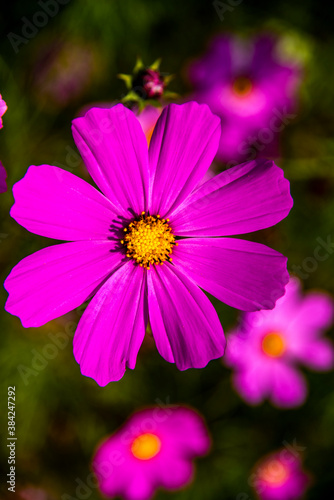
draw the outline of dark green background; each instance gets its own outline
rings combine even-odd
[[[162,71],[176,74],[171,89],[183,95],[189,91],[185,68],[189,61],[200,54],[213,34],[223,32],[251,35],[264,29],[275,30],[290,40],[291,53],[305,64],[305,76],[300,95],[298,117],[283,131],[281,165],[290,181],[295,204],[290,216],[276,227],[255,235],[255,239],[266,243],[289,256],[289,269],[302,264],[305,258],[312,257],[318,238],[334,237],[334,52],[333,13],[319,1],[244,1],[226,13],[222,22],[211,2],[203,0],[71,0],[26,44],[21,44],[16,54],[7,36],[10,32],[22,36],[23,16],[30,20],[40,8],[36,1],[22,1],[9,3],[1,13],[0,90],[8,105],[0,135],[0,157],[8,172],[9,192],[1,195],[0,251],[3,279],[20,259],[36,250],[55,242],[28,233],[9,217],[9,209],[12,204],[11,186],[24,175],[29,164],[56,164],[86,178],[80,165],[71,168],[66,162],[67,148],[75,149],[70,130],[71,121],[81,106],[96,101],[112,101],[124,95],[124,84],[116,78],[117,73],[130,73],[138,54],[148,64],[162,56]],[[101,388],[92,380],[82,376],[72,353],[71,341],[38,373],[29,377],[27,386],[18,373],[18,365],[31,366],[35,350],[41,353],[50,342],[47,333],[63,331],[69,321],[78,322],[80,311],[38,329],[23,329],[19,320],[3,311],[1,315],[1,429],[6,437],[7,385],[15,385],[17,396],[17,486],[35,485],[49,491],[56,499],[66,493],[75,497],[76,477],[85,482],[90,470],[90,458],[99,440],[116,429],[135,409],[158,402],[190,405],[198,409],[206,419],[213,438],[212,453],[198,462],[196,479],[189,488],[174,494],[174,498],[241,500],[255,497],[248,483],[253,464],[265,454],[295,440],[304,448],[305,466],[315,477],[306,499],[324,498],[334,491],[333,463],[334,425],[334,375],[306,372],[310,393],[306,405],[294,410],[277,410],[267,403],[255,408],[245,405],[231,387],[229,372],[219,360],[211,362],[205,369],[181,372],[158,356],[152,341],[148,339],[140,352],[136,370],[127,372],[120,382]],[[43,97],[36,87],[36,60],[47,45],[61,42],[81,44],[93,51],[95,63],[89,83],[80,95],[65,106],[60,106]],[[330,255],[303,282],[304,289],[319,288],[334,293],[334,256]],[[238,313],[213,299],[226,332],[233,325]],[[4,444],[1,449],[1,463],[4,476],[8,472],[7,451]],[[160,491],[156,498],[170,498],[169,494]],[[95,489],[89,499],[100,498]],[[1,291],[1,308],[7,293]]]

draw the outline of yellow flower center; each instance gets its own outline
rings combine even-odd
[[[251,93],[253,86],[252,82],[248,77],[240,76],[234,80],[234,81],[232,85],[233,92],[238,95],[237,96],[241,97],[245,97]]]
[[[289,471],[287,467],[282,463],[278,460],[270,460],[265,466],[265,467],[260,470],[259,477],[271,486],[276,487],[280,486],[286,481],[289,476]]]
[[[271,333],[266,334],[262,341],[262,348],[265,354],[272,357],[279,357],[284,353],[285,349],[285,342],[283,336],[280,334],[275,332],[271,332]]]
[[[137,437],[133,442],[131,446],[131,451],[133,455],[137,458],[141,460],[148,460],[152,458],[158,454],[161,448],[161,442],[159,438],[155,435],[150,433],[146,433]]]
[[[124,229],[125,237],[121,242],[126,248],[126,256],[135,260],[142,267],[149,269],[151,264],[163,264],[164,261],[172,262],[171,254],[174,246],[178,246],[175,242],[175,238],[169,225],[169,219],[161,219],[160,215],[154,216],[149,215],[145,216],[145,212],[142,212],[140,219],[130,223],[128,227]]]

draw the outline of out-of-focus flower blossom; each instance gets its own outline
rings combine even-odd
[[[235,164],[253,159],[257,156],[277,156],[279,134],[292,119],[296,103],[296,92],[301,79],[300,66],[296,63],[280,62],[277,53],[278,46],[276,37],[265,35],[249,41],[222,34],[214,39],[205,55],[190,66],[189,75],[194,88],[194,94],[190,97],[199,102],[208,104],[213,112],[222,118],[222,132],[217,159]]]
[[[78,98],[86,91],[98,69],[98,62],[93,46],[84,43],[73,42],[49,44],[39,56],[35,65],[34,72],[35,78],[34,82],[39,100],[46,106],[54,106],[65,107],[72,101]]]
[[[283,449],[275,452],[264,458],[255,466],[252,481],[253,486],[260,500],[297,500],[302,498],[310,482],[310,478],[308,474],[303,471],[300,456],[295,452],[293,453],[287,449]]]
[[[7,186],[6,182],[7,174],[5,169],[0,160],[0,193],[6,192],[7,190]]]
[[[224,334],[215,309],[199,286],[231,306],[249,311],[274,307],[275,301],[283,295],[288,278],[285,256],[263,245],[224,236],[247,233],[274,225],[288,215],[292,205],[288,182],[280,169],[271,161],[254,161],[228,170],[199,186],[216,153],[220,135],[220,121],[206,106],[193,103],[166,106],[158,120],[149,145],[135,114],[120,104],[109,109],[92,109],[73,122],[74,139],[92,177],[103,193],[67,171],[47,165],[30,167],[25,177],[14,186],[15,203],[11,210],[12,217],[30,231],[47,237],[73,241],[44,249],[24,259],[13,269],[5,283],[9,294],[6,310],[20,317],[24,327],[39,326],[77,307],[89,298],[93,298],[81,318],[74,339],[74,354],[84,375],[92,377],[102,386],[123,376],[126,366],[134,369],[149,317],[153,335],[159,352],[168,362],[175,362],[179,369],[202,368],[211,360],[222,356],[225,348]]]
[[[332,343],[327,339],[323,337],[324,330],[332,325],[334,306],[332,298],[327,294],[320,292],[309,292],[302,298],[299,281],[293,277],[286,288],[286,295],[277,301],[276,307],[272,310],[244,314],[240,325],[228,338],[225,360],[226,364],[235,370],[233,378],[235,388],[249,404],[258,404],[268,397],[277,407],[294,407],[303,403],[307,394],[307,388],[305,379],[295,366],[299,361],[313,370],[328,370],[333,368],[334,358],[334,349]]]
[[[3,126],[2,116],[3,116],[7,109],[7,107],[6,103],[2,98],[1,93],[0,96],[0,128],[4,127]]]
[[[192,480],[194,473],[193,458],[205,455],[210,449],[210,439],[205,425],[201,417],[193,410],[182,407],[158,407],[137,412],[122,427],[99,446],[93,459],[93,469],[97,477],[100,490],[108,497],[120,496],[128,500],[146,500],[152,497],[157,488],[164,488],[168,490],[177,490],[188,484]]]

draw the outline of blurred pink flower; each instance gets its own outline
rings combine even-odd
[[[293,453],[286,449],[282,449],[265,457],[255,466],[254,473],[252,477],[252,484],[260,500],[296,500],[301,498],[304,494],[310,482],[310,476],[303,471],[300,458],[297,453]]]
[[[217,159],[235,164],[253,159],[257,156],[267,157],[277,156],[279,133],[292,118],[291,113],[295,109],[297,89],[301,79],[301,70],[297,64],[281,63],[277,56],[277,38],[269,35],[263,35],[253,40],[244,41],[235,36],[221,35],[213,39],[206,54],[190,66],[189,75],[194,88],[191,98],[201,103],[207,103],[213,112],[222,119],[222,132]]]
[[[93,459],[93,469],[96,475],[101,492],[108,497],[120,496],[128,500],[146,500],[152,497],[158,488],[164,488],[170,490],[177,490],[190,483],[194,474],[193,458],[205,455],[210,449],[210,439],[205,425],[201,417],[193,410],[182,407],[170,407],[166,406],[142,410],[136,413],[117,431],[99,446]]]
[[[0,128],[4,127],[3,126],[2,117],[6,111],[7,110],[7,106],[5,101],[2,98],[1,93],[0,96]]]
[[[327,339],[322,337],[324,330],[332,325],[334,307],[332,298],[327,294],[320,292],[309,292],[302,298],[299,281],[292,277],[286,288],[286,294],[276,302],[276,306],[273,310],[245,313],[238,328],[231,333],[228,337],[225,359],[226,365],[234,369],[233,382],[236,389],[243,398],[250,404],[260,404],[267,396],[277,407],[296,407],[305,401],[307,393],[307,387],[305,379],[295,366],[299,362],[315,370],[329,370],[333,368],[334,360],[334,351],[333,344]]]

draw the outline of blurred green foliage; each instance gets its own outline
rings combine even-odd
[[[75,151],[70,129],[71,121],[81,107],[96,101],[110,102],[123,96],[126,91],[116,74],[130,72],[138,55],[150,62],[162,56],[162,70],[177,75],[170,88],[182,95],[189,91],[185,66],[203,51],[211,36],[221,31],[251,35],[264,29],[274,30],[284,36],[287,52],[301,59],[306,66],[297,118],[283,131],[281,164],[290,180],[295,204],[289,217],[278,226],[255,235],[257,240],[269,244],[289,257],[289,269],[303,265],[304,259],[313,255],[318,238],[334,237],[334,119],[333,12],[316,0],[264,2],[242,2],[226,13],[221,21],[212,3],[205,0],[85,0],[70,0],[32,37],[19,44],[17,54],[8,38],[9,32],[21,36],[25,18],[31,21],[40,7],[37,2],[21,0],[9,3],[1,13],[0,91],[9,106],[0,135],[0,157],[8,172],[9,192],[1,195],[1,215],[0,240],[2,280],[21,258],[53,242],[29,233],[9,218],[9,210],[12,203],[11,186],[22,177],[30,164],[55,164],[89,180],[81,164],[69,160]],[[81,310],[39,329],[23,329],[18,319],[2,311],[0,371],[2,402],[0,425],[6,437],[6,387],[16,385],[17,469],[17,486],[35,485],[49,491],[57,498],[66,493],[75,497],[76,477],[85,482],[90,470],[90,459],[99,440],[116,429],[136,408],[159,403],[186,404],[196,407],[206,418],[213,440],[212,454],[198,461],[197,474],[191,487],[174,494],[174,498],[241,500],[255,497],[248,482],[253,464],[265,454],[295,440],[305,448],[305,466],[314,476],[314,483],[306,497],[310,500],[323,498],[334,489],[333,465],[334,437],[334,373],[316,374],[307,372],[310,394],[306,404],[299,409],[280,411],[267,404],[253,408],[245,405],[231,387],[230,374],[217,359],[204,369],[181,372],[158,356],[152,341],[148,338],[139,355],[136,370],[127,372],[120,382],[101,388],[92,380],[82,376],[72,353],[71,336],[64,331],[80,318]],[[56,50],[64,44],[70,50],[71,45],[78,45],[93,54],[77,83],[88,81],[64,106],[43,95],[43,84],[37,83],[38,73],[46,64],[41,56],[48,46]],[[33,358],[51,343],[50,333],[65,332],[69,341],[47,364],[25,379],[19,373],[18,366],[32,367]],[[322,288],[334,294],[334,255],[329,255],[303,282],[304,288]],[[238,313],[212,298],[226,332],[236,322]],[[2,446],[0,461],[4,477],[7,472],[7,448]],[[89,498],[93,500],[101,498],[95,488]],[[170,498],[170,494],[160,492],[156,498]],[[5,303],[6,293],[1,291],[1,304]],[[64,73],[72,71],[64,64]]]

